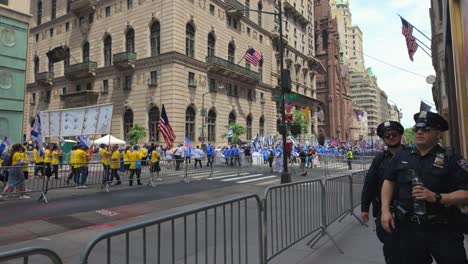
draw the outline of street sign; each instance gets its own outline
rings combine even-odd
[[[286,94],[285,95],[285,100],[294,100],[298,98],[298,94],[294,93],[288,93]],[[274,97],[276,100],[280,100],[282,99],[282,95],[280,94],[275,94]]]

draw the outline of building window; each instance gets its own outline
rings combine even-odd
[[[236,122],[236,116],[234,112],[232,112],[234,111],[230,112],[228,119],[228,123],[229,125],[237,123]]]
[[[34,93],[32,93],[31,102],[32,105],[36,104],[36,94]]]
[[[246,121],[246,139],[248,140],[252,139],[252,116],[250,115],[248,115]]]
[[[94,21],[94,13],[90,13],[88,17],[88,20],[89,24],[93,23]]]
[[[125,140],[129,141],[129,132],[133,126],[133,113],[131,109],[129,109],[125,111],[124,116],[124,123],[123,121],[124,127],[124,136]]]
[[[211,15],[215,15],[215,6],[212,4],[210,4],[210,13]]]
[[[245,11],[245,15],[248,19],[250,14],[250,12],[249,14],[250,4],[250,0],[245,0],[245,7],[244,5]]]
[[[323,48],[324,50],[328,48],[328,32],[324,30],[322,33],[322,42]]]
[[[264,80],[263,79],[263,60],[260,60],[259,62],[258,69],[260,76],[260,81]]]
[[[57,2],[56,0],[52,0],[51,3],[51,19],[55,19],[56,17]]]
[[[189,72],[188,75],[188,85],[190,88],[194,88],[196,87],[195,74],[194,72]]]
[[[214,78],[210,78],[209,85],[209,91],[212,92],[216,92],[216,80]]]
[[[37,8],[37,25],[40,25],[42,21],[42,1],[38,1]]]
[[[69,22],[66,22],[65,25],[65,31],[68,32],[69,30]]]
[[[62,95],[66,95],[67,91],[67,87],[63,87],[62,90]]]
[[[46,102],[50,102],[51,96],[51,91],[50,90],[46,91],[45,103]]]
[[[250,101],[254,100],[252,98],[252,90],[249,89],[247,93],[247,97],[249,101]]]
[[[233,96],[237,97],[238,95],[238,87],[239,86],[235,85],[233,87]]]
[[[249,70],[251,69],[251,65],[249,61],[245,61],[245,68]]]
[[[195,30],[193,26],[189,22],[186,26],[186,55],[192,58],[194,57],[194,53],[195,37]]]
[[[150,74],[150,82],[149,84],[153,86],[157,86],[157,71],[151,71]]]
[[[159,21],[155,21],[152,25],[150,31],[150,38],[151,52],[151,56],[156,56],[160,54],[160,25]]]
[[[258,5],[258,9],[260,12],[258,12],[258,24],[261,28],[262,24],[262,15],[261,10],[262,12],[263,7],[262,2],[259,2]]]
[[[86,85],[86,89],[87,91],[91,91],[92,89],[92,84],[91,83],[87,83]]]
[[[251,29],[249,28],[251,27],[247,27],[247,35],[250,36]]]
[[[49,29],[50,37],[53,37],[54,33],[54,29],[52,28]]]
[[[192,107],[188,107],[186,111],[185,120],[185,136],[190,140],[195,140],[195,120],[196,114],[195,116],[195,111]]]
[[[125,76],[125,79],[124,90],[131,90],[132,82],[132,77],[130,74],[129,76]]]
[[[227,94],[228,96],[232,96],[233,94],[232,88],[232,84],[228,84],[227,87]]]
[[[71,0],[66,0],[66,13],[70,13],[71,7]]]
[[[48,66],[48,71],[49,73],[53,73],[54,71],[54,64],[53,59],[52,61],[49,57]]]
[[[76,92],[80,92],[81,90],[81,85],[76,85]]]
[[[83,62],[89,62],[89,43],[87,42],[83,45],[82,52]]]
[[[126,36],[126,51],[129,52],[135,52],[135,37],[134,30],[131,28],[127,31]]]
[[[35,34],[35,42],[37,43],[39,40],[39,34]]]
[[[107,6],[105,9],[105,15],[106,17],[110,17],[111,15],[111,6]]]
[[[112,39],[110,35],[108,35],[105,37],[104,44],[104,66],[108,66],[112,64]]]
[[[34,77],[36,80],[37,75],[39,72],[39,57],[36,56],[34,59]]]
[[[259,131],[260,135],[265,135],[265,121],[263,116],[261,116],[259,122]]]
[[[158,107],[155,107],[155,106],[151,108],[148,114],[148,118],[149,122],[148,126],[149,130],[149,140],[152,142],[159,142],[159,136],[158,125],[160,118],[160,113]]]
[[[232,63],[234,63],[235,57],[235,47],[233,43],[231,41],[228,46],[228,61]]]
[[[263,43],[263,36],[261,35],[259,35],[259,42],[262,43]]]
[[[70,65],[70,51],[68,47],[65,47],[65,52],[64,65],[64,69]]]
[[[127,9],[129,10],[133,8],[133,0],[127,0]]]
[[[109,90],[109,84],[108,80],[103,80],[103,87],[102,92],[103,94],[107,94]]]
[[[211,34],[208,34],[208,56],[215,56],[215,38],[213,33],[209,33]]]
[[[216,115],[215,111],[211,110],[210,110],[208,114],[208,120],[207,124],[208,132],[208,140],[209,142],[213,142],[216,141]]]

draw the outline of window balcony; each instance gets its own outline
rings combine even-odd
[[[245,14],[245,7],[243,4],[236,0],[226,0],[226,10],[236,10],[236,12],[230,14],[239,18],[244,16]]]
[[[135,67],[135,63],[137,56],[137,54],[133,52],[124,52],[113,55],[113,63],[115,67],[121,70],[133,69]]]
[[[60,95],[60,97],[66,107],[81,107],[86,106],[93,105],[97,104],[99,93],[98,91],[90,90],[82,90],[84,91],[79,91],[71,93],[68,92],[64,94]]]
[[[260,73],[258,73],[236,64],[215,56],[207,56],[206,61],[208,65],[208,71],[211,72],[222,75],[228,78],[236,80],[240,82],[243,82],[251,84],[257,84],[260,80]]]
[[[81,79],[92,78],[96,76],[97,63],[92,61],[88,61],[88,62],[79,63],[77,64],[71,65],[65,68],[65,77],[70,80],[76,80]]]
[[[54,74],[53,72],[41,72],[43,73],[38,73],[36,76],[36,83],[42,86],[50,86],[53,84]]]
[[[297,19],[298,21],[304,25],[309,23],[308,18],[304,15],[303,15],[299,9],[293,5],[292,0],[284,0],[284,9]]]
[[[94,12],[97,0],[72,0],[70,8],[73,13],[77,16]]]

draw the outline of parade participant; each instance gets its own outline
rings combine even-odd
[[[283,172],[283,159],[282,155],[283,155],[280,149],[281,148],[277,148],[276,150],[275,159],[274,157],[275,165],[274,172],[281,173]]]
[[[214,152],[214,148],[210,143],[206,146],[205,151],[206,149],[207,162],[207,166],[211,166],[212,168],[213,164]]]
[[[76,185],[77,184],[78,186],[78,182],[76,180],[77,178],[76,173],[77,175],[76,162],[76,151],[78,148],[78,146],[73,146],[70,155],[70,159],[69,164],[71,168],[71,171],[69,175],[65,181],[68,185],[71,179],[73,178]]]
[[[140,178],[141,176],[141,159],[142,157],[139,151],[139,149],[138,145],[134,145],[133,150],[129,155],[130,161],[130,169],[131,173],[129,179],[129,186],[133,186],[133,177],[136,173],[137,180],[137,185],[142,185]]]
[[[121,183],[120,177],[118,173],[118,171],[120,167],[120,154],[119,147],[116,145],[114,145],[112,149],[112,151],[110,163],[111,175],[110,182],[113,182],[114,178],[117,180],[116,184],[114,185],[120,185]]]
[[[153,147],[151,151],[151,167],[150,172],[152,173],[156,173],[156,177],[159,178],[159,173],[161,169],[160,168],[160,163],[159,158],[160,160],[160,155],[156,147]]]
[[[75,153],[75,161],[74,165],[75,169],[75,183],[77,184],[77,188],[87,188],[87,186],[85,185],[88,174],[87,168],[88,169],[87,165],[89,157],[89,155],[87,151],[88,147],[86,145],[80,144],[76,150]]]
[[[353,156],[353,152],[351,148],[349,148],[347,153],[346,154],[347,162],[349,170],[352,170],[352,164]]]
[[[200,166],[201,169],[202,167],[201,159],[204,157],[204,152],[198,147],[200,146],[196,146],[196,148],[193,153],[193,154],[195,161],[195,168],[197,168],[197,162]]]
[[[386,263],[398,263],[398,251],[394,249],[399,245],[395,243],[398,241],[390,234],[385,232],[382,227],[380,217],[380,210],[381,206],[380,199],[380,192],[384,178],[384,174],[388,167],[391,160],[396,153],[404,148],[401,141],[404,130],[403,126],[399,123],[394,121],[387,121],[380,124],[377,128],[377,134],[384,142],[388,148],[384,152],[380,153],[374,158],[370,167],[366,175],[361,197],[361,219],[365,222],[369,222],[369,209],[372,202],[373,214],[375,220],[376,228],[376,232],[379,239],[383,244],[383,253]]]
[[[267,164],[268,162],[269,151],[268,151],[267,147],[264,147],[262,151],[263,160],[263,164]]]
[[[38,149],[38,146],[35,146],[33,150],[33,158],[35,165],[34,172],[34,176],[38,176],[38,172],[42,173],[41,174],[41,176],[43,176],[45,175],[44,170],[44,160],[42,156],[40,156],[40,153]]]
[[[108,146],[104,145],[106,144],[101,144],[99,149],[99,153],[101,156],[101,160],[103,167],[103,177],[102,184],[106,184],[110,179],[110,158],[112,153],[109,150]]]
[[[130,171],[130,166],[131,162],[130,155],[131,151],[130,148],[132,147],[128,146],[127,146],[124,151],[123,153],[124,167],[125,173],[131,172]]]
[[[48,144],[45,148],[44,156],[45,174],[48,178],[49,177],[52,175],[51,160],[52,157],[50,147]]]
[[[5,194],[13,192],[15,188],[18,188],[21,193],[25,191],[24,179],[24,175],[22,170],[24,163],[24,155],[23,146],[20,144],[14,144],[11,148],[8,158],[4,165],[9,167],[8,181],[6,185],[3,190],[2,194],[0,195],[0,199],[3,199]],[[29,198],[31,197],[21,194],[19,198]]]
[[[51,157],[52,173],[53,174],[55,179],[58,179],[59,177],[58,169],[59,167],[59,159],[60,151],[57,145],[54,145],[51,150],[51,154],[52,158]]]
[[[176,171],[180,170],[180,165],[183,161],[184,159],[184,155],[185,151],[183,146],[181,143],[176,149],[174,152],[174,156],[176,161],[176,165],[175,169]]]
[[[147,161],[148,154],[147,145],[145,144],[141,147],[140,152],[142,166],[146,166],[147,165],[146,161]]]
[[[167,165],[166,163],[167,169],[171,169],[172,168],[173,158],[174,153],[172,149],[168,148],[167,148],[165,152],[165,159],[167,163]]]
[[[394,233],[398,239],[400,263],[422,263],[432,256],[437,263],[464,264],[468,262],[463,242],[464,238],[462,232],[466,226],[459,225],[459,212],[456,206],[467,202],[468,194],[468,161],[451,154],[438,145],[443,132],[448,130],[448,123],[443,117],[435,113],[423,111],[414,115],[415,147],[398,152],[391,161],[385,174],[382,190],[382,217],[381,221],[384,229],[389,233]],[[392,199],[394,199],[395,219],[391,212],[390,207]]]

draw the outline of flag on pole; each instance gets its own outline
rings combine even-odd
[[[418,48],[418,45],[414,36],[412,35],[413,31],[413,26],[407,21],[402,17],[400,17],[402,22],[402,33],[405,37],[407,46],[408,53],[411,61],[414,61],[413,57]]]
[[[80,135],[82,136],[77,136],[77,140],[78,140],[80,144],[87,146],[89,148],[91,148],[92,142],[89,138],[89,136],[87,135]]]
[[[8,151],[8,147],[12,145],[11,141],[5,136],[1,144],[0,145],[0,156],[1,156],[7,152]]]
[[[273,146],[274,140],[274,138],[272,134],[270,134],[268,138],[268,144],[269,146]]]
[[[170,126],[168,118],[165,109],[164,105],[163,103],[162,108],[161,117],[159,121],[158,129],[162,134],[165,141],[168,147],[171,148],[173,143],[175,140],[176,136],[171,126]]]
[[[262,54],[257,51],[254,50],[256,49],[250,48],[250,50],[249,48],[244,56],[245,60],[256,66],[258,65],[258,64],[262,59]]]
[[[193,149],[190,139],[186,136],[184,138],[184,146],[187,151],[187,156],[191,156]]]
[[[230,127],[227,133],[227,137],[228,139],[233,137],[233,129],[231,128]]]
[[[39,157],[40,155],[42,157],[44,154],[42,136],[42,129],[41,124],[40,113],[37,113],[36,117],[31,133],[31,138],[37,145],[39,153]]]
[[[292,136],[290,136],[290,139],[294,146],[295,144],[296,146],[296,139]]]
[[[63,46],[59,46],[47,52],[46,54],[50,61],[51,62],[55,63],[64,60],[68,55],[68,50],[66,50]]]

